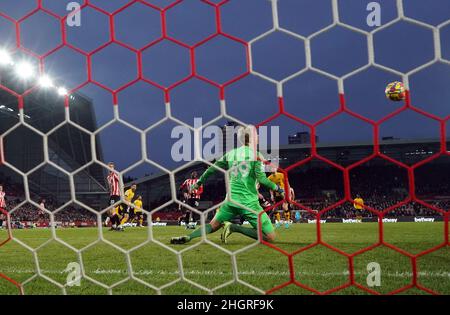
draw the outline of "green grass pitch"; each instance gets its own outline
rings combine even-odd
[[[175,281],[180,278],[178,264],[182,262],[185,277],[209,289],[215,289],[213,294],[260,294],[242,283],[233,283],[224,287],[216,288],[233,279],[232,257],[226,253],[208,244],[200,244],[182,253],[180,262],[174,253],[150,242],[130,252],[129,256],[132,270],[127,269],[127,255],[101,241],[90,247],[85,247],[98,239],[98,230],[94,228],[74,229],[56,229],[56,236],[77,249],[82,249],[81,255],[86,275],[109,286],[127,278],[130,271],[137,278],[161,289],[161,294],[207,294],[207,292],[185,281]],[[77,253],[55,241],[46,242],[51,238],[51,230],[37,230],[13,230],[13,236],[31,248],[37,249],[34,253],[13,240],[0,247],[0,272],[20,283],[26,282],[23,287],[24,294],[62,294],[61,288],[38,276],[27,282],[36,272],[36,262],[44,275],[64,285],[67,277],[65,270],[70,262],[78,262]],[[295,277],[299,282],[323,292],[349,282],[348,258],[319,245],[294,256]],[[265,291],[289,280],[288,257],[266,246],[259,244],[235,255],[239,279]],[[367,265],[371,262],[379,262],[381,269],[381,286],[371,288],[381,293],[386,293],[409,284],[412,280],[411,259],[383,246],[354,257],[355,281],[367,286]],[[384,223],[385,241],[411,253],[416,254],[444,242],[444,224],[440,222],[430,223]],[[322,240],[349,254],[378,242],[378,225],[374,223],[352,224],[327,223],[322,225]],[[421,285],[443,294],[450,294],[450,247],[446,246],[418,259],[418,280]],[[316,226],[312,224],[294,224],[288,230],[283,227],[277,229],[278,237],[277,246],[290,253],[317,241]],[[67,287],[66,294],[155,294],[159,292],[135,280],[127,280],[113,287],[111,291],[83,278],[79,286]],[[124,232],[113,232],[103,229],[104,238],[126,250],[130,250],[146,242],[150,232],[145,228],[129,228]],[[161,227],[156,225],[153,229],[153,237],[167,245],[170,237],[186,234],[184,228],[176,226]],[[253,241],[240,235],[232,234],[228,244],[223,246],[226,250],[235,251],[248,247]],[[0,294],[18,294],[18,288],[0,277]],[[310,294],[312,293],[294,285],[289,285],[273,294]],[[356,287],[350,287],[334,294],[367,294]],[[199,243],[194,241],[187,245],[171,245],[177,252]],[[214,243],[220,245],[220,231],[207,237]],[[417,289],[410,289],[401,294],[427,294]],[[7,237],[7,232],[3,229],[0,233],[0,242]]]

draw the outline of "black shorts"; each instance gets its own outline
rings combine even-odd
[[[199,204],[199,199],[193,198],[191,198],[187,200],[187,204],[192,207],[195,208],[197,208]]]
[[[143,214],[142,210],[138,211],[136,211],[136,209],[132,207],[129,207],[128,214],[129,212],[130,217],[142,215]]]
[[[125,214],[131,214],[132,209],[126,204],[122,203],[119,208],[119,214],[123,216]]]

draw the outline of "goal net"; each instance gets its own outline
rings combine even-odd
[[[248,0],[18,1],[1,2],[0,8],[0,294],[273,294],[351,294],[448,293],[449,228],[448,151],[448,95],[438,91],[443,85],[426,79],[434,76],[448,87],[450,63],[450,16],[437,17],[438,22],[408,15],[407,1],[380,2],[381,12],[364,0],[350,8],[346,1]],[[266,201],[265,212],[258,212],[230,199],[230,180],[235,172],[243,172],[240,164],[228,170],[219,169],[204,185],[202,193],[193,192],[186,180],[196,179],[227,151],[226,144],[236,145],[236,134],[221,133],[231,127],[255,125],[260,135],[259,149],[268,174],[279,167],[286,194],[280,200],[262,186],[259,196]],[[258,214],[258,240],[233,235],[227,245],[221,243],[220,232],[208,234],[206,226],[226,202]],[[383,132],[393,133],[407,125],[416,124],[411,133],[413,138],[425,119],[435,130],[434,140],[402,141]],[[407,91],[405,101],[393,105],[384,99],[384,86],[394,80],[402,81]],[[267,212],[274,225],[278,214],[285,225],[276,226],[277,241],[269,242],[263,238],[262,216]],[[188,234],[200,227],[201,236],[187,245],[170,245],[171,237]],[[128,208],[127,220],[116,223],[126,230],[112,232],[108,215]],[[422,48],[401,38],[410,30],[427,41]],[[412,78],[434,90],[414,98]],[[347,145],[322,145],[322,134],[328,132]],[[368,143],[359,143],[359,125],[368,130]],[[280,135],[290,134],[289,144],[269,144]],[[377,15],[388,11],[389,19],[376,26]],[[371,97],[380,109],[361,107]],[[445,101],[445,110],[425,105]],[[236,218],[235,224],[249,227],[243,218]],[[140,197],[143,203],[141,213],[136,202]],[[119,196],[110,204],[110,195]],[[357,50],[363,57],[350,53]]]

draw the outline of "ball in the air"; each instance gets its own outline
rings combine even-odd
[[[401,82],[396,81],[396,82],[389,83],[386,88],[385,93],[387,98],[393,101],[401,101],[405,99],[406,95],[404,84]]]

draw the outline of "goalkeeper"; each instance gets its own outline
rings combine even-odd
[[[254,239],[258,239],[258,216],[263,210],[259,203],[258,192],[256,187],[258,182],[270,189],[284,195],[284,190],[268,179],[263,171],[262,155],[255,150],[257,144],[258,138],[255,127],[250,126],[238,129],[238,139],[244,145],[232,150],[226,154],[205,172],[194,186],[193,189],[199,187],[219,168],[225,169],[229,171],[231,190],[231,198],[235,203],[228,201],[223,204],[210,223],[205,225],[206,234],[214,233],[223,226],[224,228],[221,237],[222,242],[226,243],[229,236],[233,233],[239,233]],[[276,236],[272,223],[265,211],[261,216],[261,222],[263,237],[264,241],[273,242]],[[188,242],[195,238],[201,237],[201,227],[187,236],[175,237],[171,239],[171,244],[183,244]],[[230,223],[229,221],[240,215],[252,225],[252,228]],[[252,210],[242,209],[239,205]]]

